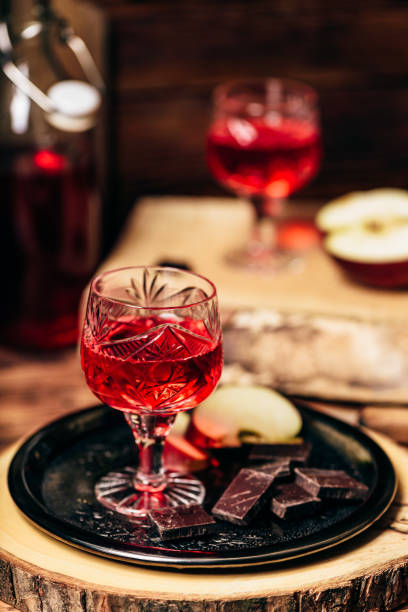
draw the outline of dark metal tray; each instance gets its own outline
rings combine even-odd
[[[41,529],[67,543],[100,555],[128,562],[176,569],[246,567],[285,561],[320,551],[349,539],[370,527],[390,506],[396,491],[396,478],[391,462],[381,448],[361,431],[333,418],[299,406],[304,422],[302,436],[312,444],[311,466],[344,469],[370,486],[368,498],[363,502],[337,502],[325,505],[320,514],[290,523],[277,520],[265,509],[249,527],[240,527],[219,521],[217,533],[207,536],[163,543],[153,532],[147,523],[135,524],[104,508],[95,499],[93,491],[95,481],[108,471],[136,461],[130,430],[119,412],[102,405],[69,415],[50,424],[29,438],[15,454],[9,470],[9,486],[13,499],[22,512]],[[204,507],[209,510],[241,464],[236,460],[226,462],[197,474],[205,483],[207,491]]]

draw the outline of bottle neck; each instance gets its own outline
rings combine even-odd
[[[98,71],[84,43],[71,29],[65,19],[60,17],[53,12],[49,0],[9,0],[11,8],[7,22],[0,25],[0,67],[13,85],[25,97],[26,107],[31,106],[32,113],[45,114],[46,120],[57,130],[80,132],[86,131],[96,123],[96,112],[100,104],[100,97],[97,85],[76,80],[72,72],[72,53],[76,57],[79,69],[87,75],[90,81],[96,81],[103,84]]]

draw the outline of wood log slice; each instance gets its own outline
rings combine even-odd
[[[205,572],[167,571],[117,562],[78,550],[45,534],[27,520],[16,508],[8,492],[6,478],[9,462],[17,447],[10,448],[0,456],[0,599],[24,612],[116,612],[120,611],[171,612],[245,612],[323,611],[339,609],[352,612],[382,610],[391,610],[407,600],[408,562],[408,478],[404,466],[408,458],[408,453],[384,436],[369,433],[387,452],[394,464],[399,480],[398,495],[390,510],[367,532],[335,548],[288,563],[248,570]]]

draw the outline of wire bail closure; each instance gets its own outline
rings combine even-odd
[[[0,21],[0,64],[4,73],[15,86],[25,94],[44,111],[47,119],[53,126],[66,131],[83,131],[92,127],[96,122],[96,112],[101,104],[101,93],[105,88],[104,82],[100,72],[86,44],[63,19],[57,18],[61,26],[60,40],[70,48],[88,81],[68,80],[57,82],[45,93],[19,69],[13,59],[13,48],[9,33],[8,24],[4,21]]]

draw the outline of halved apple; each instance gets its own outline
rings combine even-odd
[[[315,220],[318,227],[323,233],[329,233],[359,226],[387,223],[391,220],[396,220],[400,223],[408,223],[408,192],[401,189],[387,188],[349,193],[330,202],[321,207],[316,216]]]
[[[195,409],[190,426],[187,432],[188,439],[194,444],[202,448],[229,446],[239,446],[244,442],[281,442],[290,440],[296,437],[302,428],[302,421],[300,413],[290,401],[280,394],[270,389],[258,386],[231,386],[221,387]]]
[[[384,287],[395,287],[408,285],[408,192],[398,189],[378,189],[365,192],[355,192],[331,202],[321,208],[316,218],[317,227],[325,233],[324,248],[343,269],[358,281],[367,284]]]
[[[210,457],[207,453],[193,445],[185,436],[191,420],[190,414],[181,411],[177,416],[169,434],[165,441],[163,453],[163,460],[165,467],[183,472],[195,472],[203,469],[208,465]]]

